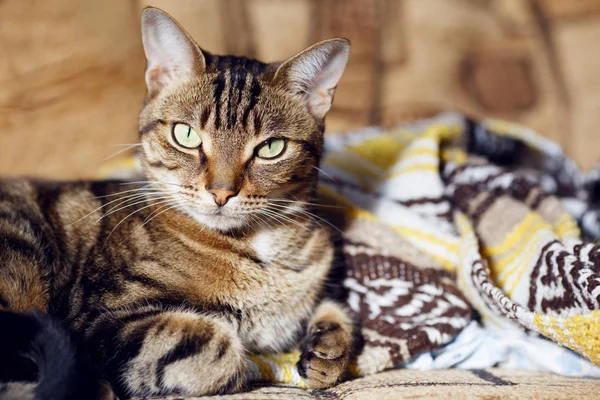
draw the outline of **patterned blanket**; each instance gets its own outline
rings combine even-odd
[[[354,375],[362,376],[403,365],[421,354],[448,345],[474,318],[489,329],[522,330],[542,336],[570,349],[596,364],[600,364],[600,247],[592,242],[600,236],[600,169],[583,175],[557,145],[522,127],[497,121],[476,123],[457,115],[445,115],[437,118],[388,130],[370,129],[327,137],[321,177],[321,202],[340,208],[324,208],[324,222],[335,227],[342,256],[338,266],[343,299],[361,324],[365,345],[351,368]],[[255,380],[304,386],[294,366],[299,354],[254,356],[252,372]]]

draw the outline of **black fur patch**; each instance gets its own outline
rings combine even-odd
[[[101,391],[101,387],[96,374],[71,333],[64,328],[59,321],[40,311],[36,311],[29,313],[18,313],[7,311],[0,311],[0,380],[4,381],[17,380],[38,380],[34,393],[34,399],[62,399],[96,399]]]

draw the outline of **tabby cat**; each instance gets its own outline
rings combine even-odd
[[[352,320],[338,304],[323,297],[325,283],[332,264],[333,248],[328,231],[312,217],[319,165],[323,145],[324,119],[349,56],[349,41],[333,38],[316,44],[282,63],[266,63],[242,57],[213,55],[200,49],[176,21],[157,8],[146,8],[142,15],[143,42],[147,63],[145,78],[148,90],[140,117],[140,159],[145,176],[142,182],[78,182],[62,183],[7,179],[0,184],[0,307],[20,312],[39,308],[63,322],[80,340],[94,364],[120,397],[169,394],[201,395],[239,391],[243,386],[250,353],[281,352],[300,344],[301,358],[297,367],[310,388],[327,388],[343,378],[354,344]]]

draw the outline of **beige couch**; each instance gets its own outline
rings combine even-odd
[[[162,7],[179,19],[206,49],[220,53],[245,54],[271,60],[283,58],[322,38],[339,35],[349,37],[353,43],[351,62],[338,90],[334,108],[328,120],[329,131],[373,124],[391,124],[453,109],[477,116],[490,116],[519,121],[560,142],[582,167],[589,168],[600,159],[600,135],[595,134],[600,118],[597,108],[600,103],[600,53],[596,50],[600,37],[600,2],[596,0],[154,0],[51,0],[37,1],[0,0],[0,174],[28,174],[68,178],[94,176],[104,158],[120,149],[116,144],[133,143],[137,136],[136,121],[144,90],[143,75],[144,61],[140,42],[139,13],[147,3]]]
[[[600,382],[589,379],[577,379],[546,374],[496,369],[489,370],[457,370],[423,371],[398,370],[385,372],[357,380],[346,382],[327,390],[308,390],[286,387],[269,387],[255,388],[249,392],[236,395],[213,397],[224,400],[234,399],[261,400],[275,399],[298,400],[304,399],[335,400],[340,399],[355,400],[435,399],[516,399],[520,400],[531,399],[597,399]]]

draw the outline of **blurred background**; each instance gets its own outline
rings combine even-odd
[[[353,41],[350,63],[337,92],[334,107],[327,120],[329,133],[371,125],[391,126],[403,121],[425,118],[443,111],[459,111],[475,117],[501,118],[525,124],[561,144],[583,169],[590,169],[600,158],[600,0],[98,0],[0,0],[0,175],[29,175],[59,178],[95,177],[104,159],[127,144],[137,141],[137,116],[144,94],[144,62],[140,36],[140,12],[145,5],[159,6],[177,18],[202,47],[212,52],[245,55],[269,61],[287,58],[317,40],[341,35]]]

